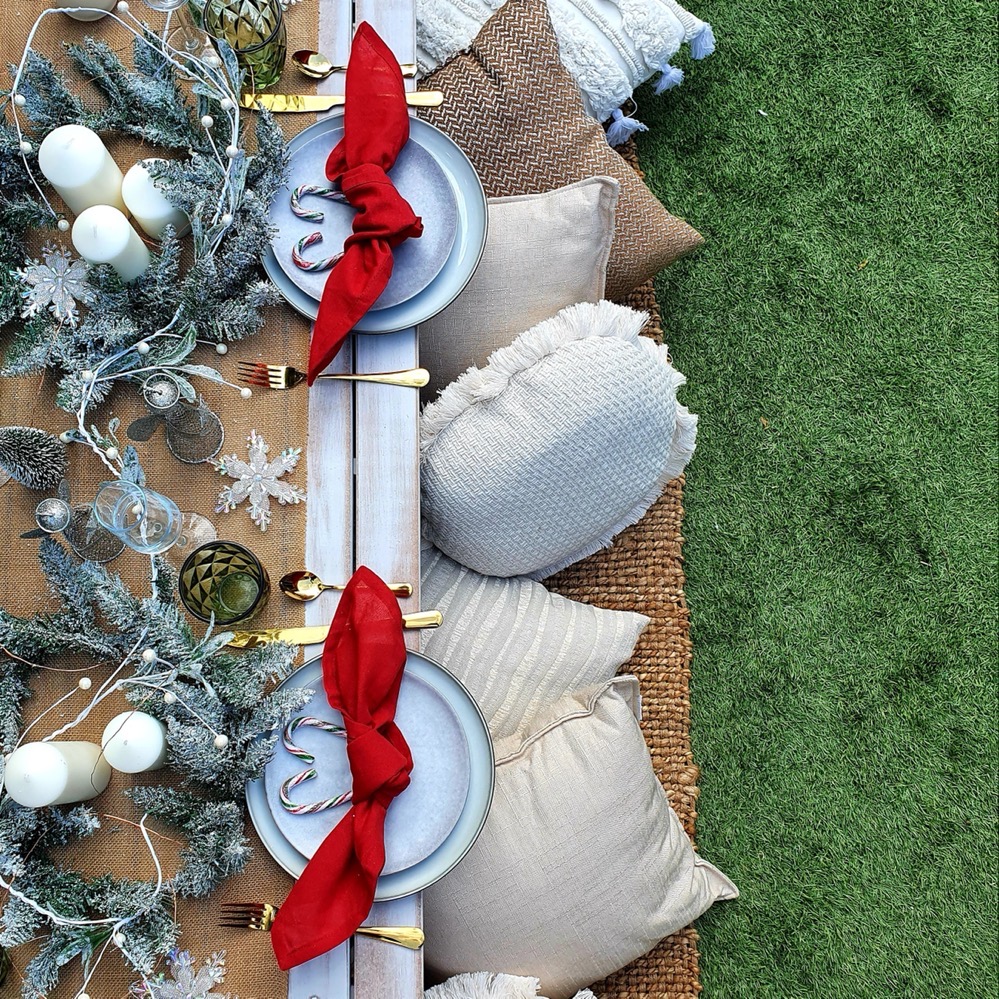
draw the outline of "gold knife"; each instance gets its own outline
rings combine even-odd
[[[345,95],[261,94],[246,93],[241,96],[240,103],[244,108],[253,109],[262,108],[276,113],[285,112],[322,112],[345,104]],[[405,96],[407,104],[412,107],[438,107],[445,101],[442,91],[428,90],[407,92]]]
[[[269,629],[235,632],[227,644],[232,647],[243,648],[251,648],[281,642],[298,645],[318,644],[324,642],[329,629],[329,625]],[[407,614],[403,614],[403,627],[409,629],[437,628],[442,624],[443,617],[440,611],[432,610]]]

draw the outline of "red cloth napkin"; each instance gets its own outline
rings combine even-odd
[[[383,581],[365,566],[356,571],[342,595],[325,643],[322,662],[324,686],[330,705],[342,714],[347,738],[347,753],[353,780],[352,807],[321,844],[279,910],[271,931],[271,940],[279,966],[285,971],[331,950],[350,937],[367,916],[373,903],[376,884],[385,862],[384,825],[390,802],[409,785],[413,762],[409,747],[394,721],[396,706],[406,658],[402,619],[398,601]]]
[[[410,237],[420,237],[424,227],[406,200],[399,195],[387,174],[409,137],[410,123],[400,67],[391,50],[367,22],[361,22],[354,37],[346,73],[344,135],[327,160],[326,173],[329,180],[338,183],[349,203],[357,209],[351,234],[345,242],[343,255],[327,278],[313,332],[310,350],[308,380],[310,385],[336,355],[350,331],[375,302],[391,278],[394,248]]]

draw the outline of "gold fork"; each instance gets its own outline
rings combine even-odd
[[[252,362],[240,361],[238,365],[239,380],[245,384],[276,389],[291,389],[306,380],[307,374],[287,365],[274,365],[261,362]],[[419,388],[429,384],[429,372],[423,368],[414,368],[401,371],[368,374],[360,373],[322,374],[317,377],[323,379],[368,382],[406,387]]]
[[[253,930],[270,931],[279,907],[266,903],[222,903],[222,915],[220,926],[231,928],[247,928]],[[425,941],[425,934],[419,927],[389,926],[385,927],[361,926],[354,932],[414,950],[420,949]]]

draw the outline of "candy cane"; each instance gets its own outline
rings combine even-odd
[[[287,812],[298,815],[312,814],[336,807],[350,800],[352,793],[346,792],[334,797],[310,803],[296,804],[290,800],[289,793],[299,785],[317,777],[317,769],[311,768],[294,775],[283,782],[279,789],[279,800]],[[343,726],[310,716],[299,716],[289,721],[282,733],[282,745],[290,754],[308,764],[315,762],[315,756],[297,745],[291,740],[299,727],[312,727],[344,737],[347,735]]]
[[[324,212],[320,210],[312,210],[302,207],[301,202],[302,197],[311,195],[346,204],[347,200],[343,192],[335,188],[309,184],[302,184],[291,193],[290,204],[292,212],[298,217],[309,221],[322,222],[324,218]]]
[[[328,258],[321,259],[316,261],[308,261],[302,255],[305,249],[323,240],[322,233],[318,231],[301,238],[292,250],[292,259],[296,266],[306,272],[316,272],[330,269],[338,262],[343,255],[341,251]]]

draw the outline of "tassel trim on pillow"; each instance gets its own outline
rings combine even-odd
[[[699,60],[711,55],[715,49],[715,39],[713,31],[710,24],[705,23],[700,30],[690,41],[690,50],[692,58]]]
[[[612,146],[621,146],[635,133],[649,131],[648,126],[632,117],[628,116],[619,108],[612,111],[610,123],[607,128],[606,133],[608,143]]]
[[[682,70],[667,63],[662,67],[661,74],[655,85],[655,93],[658,95],[681,84],[684,78],[684,74]]]

